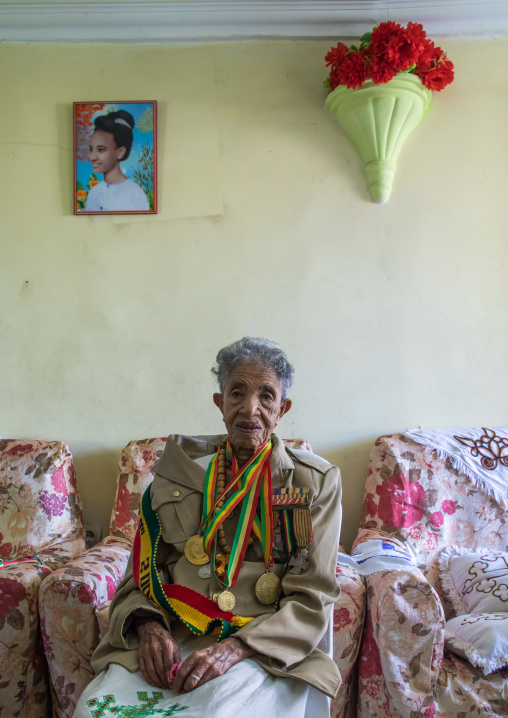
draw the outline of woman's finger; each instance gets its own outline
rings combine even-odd
[[[138,656],[138,662],[141,674],[146,681],[152,686],[162,688],[159,679],[155,670],[150,656],[139,653]]]
[[[167,655],[165,652],[165,645],[160,645],[155,647],[153,655],[153,662],[154,670],[158,680],[158,687],[167,687],[167,681],[166,673],[171,667],[171,665],[167,659]]]
[[[185,692],[189,692],[197,687],[203,683],[203,677],[209,669],[208,665],[201,661],[193,666],[192,672],[188,673],[183,683],[183,688]]]
[[[197,660],[195,654],[193,653],[184,660],[180,665],[177,672],[173,685],[173,690],[178,693],[183,689],[184,684],[189,676],[193,673]]]
[[[170,653],[171,666],[174,663],[180,662],[181,658],[178,644],[171,636],[168,644],[168,650]]]

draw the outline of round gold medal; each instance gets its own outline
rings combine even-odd
[[[217,602],[219,607],[222,611],[232,611],[235,606],[236,601],[235,597],[233,593],[227,590],[226,590],[221,593],[218,596]]]
[[[203,537],[199,535],[194,535],[187,540],[184,547],[184,552],[187,559],[194,565],[203,565],[209,561],[209,555],[204,551],[203,544]]]
[[[280,579],[273,573],[267,572],[260,577],[256,582],[255,591],[256,597],[258,601],[264,604],[270,604],[275,602],[279,595],[281,588]]]

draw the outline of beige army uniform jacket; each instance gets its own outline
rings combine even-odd
[[[287,561],[273,565],[281,580],[284,597],[279,611],[275,612],[274,605],[262,605],[255,597],[255,582],[266,571],[261,552],[257,556],[247,553],[241,568],[236,585],[232,589],[236,599],[235,614],[254,618],[234,634],[258,652],[252,657],[271,674],[303,680],[331,697],[335,696],[341,683],[339,671],[332,659],[316,648],[327,626],[332,604],[338,600],[340,592],[335,576],[336,559],[341,520],[341,487],[339,469],[319,457],[304,451],[289,450],[276,435],[272,435],[273,447],[270,459],[273,487],[308,487],[313,530],[308,568],[299,574],[289,572]],[[165,451],[158,464],[151,488],[152,506],[158,513],[163,528],[156,561],[162,580],[187,586],[211,598],[214,592],[222,590],[214,575],[209,579],[200,579],[197,572],[199,568],[188,561],[183,552],[186,540],[196,533],[201,519],[205,468],[225,436],[189,437],[175,435],[169,437]],[[93,654],[92,665],[97,674],[111,663],[117,663],[132,671],[137,671],[137,634],[129,628],[134,615],[155,615],[169,628],[174,618],[152,604],[136,586],[133,578],[131,553],[125,578],[117,590],[110,609],[110,629]],[[230,517],[224,524],[227,537],[232,541],[236,520]]]

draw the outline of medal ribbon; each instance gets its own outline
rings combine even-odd
[[[272,500],[271,474],[269,459],[272,449],[271,438],[266,442],[240,471],[229,440],[226,445],[226,457],[232,461],[233,480],[213,502],[217,474],[216,457],[210,462],[205,480],[203,515],[204,531],[203,545],[206,552],[211,556],[214,551],[215,538],[217,531],[224,520],[241,501],[242,504],[241,512],[230,555],[225,582],[218,579],[224,589],[235,586],[252,530],[261,541],[266,566],[273,565],[272,551],[273,545]],[[235,484],[239,485],[229,498],[225,500],[223,507],[213,516],[213,511],[219,502]],[[256,514],[256,508],[261,495],[259,519]]]
[[[219,641],[227,637],[252,620],[251,617],[236,616],[231,612],[221,610],[216,602],[185,586],[174,584],[163,584],[158,573],[155,559],[162,529],[158,513],[151,507],[150,486],[146,490],[141,501],[139,523],[133,546],[133,573],[136,584],[152,603],[180,620],[196,635],[209,635],[214,629],[219,628]]]

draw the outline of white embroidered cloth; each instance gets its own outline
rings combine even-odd
[[[407,429],[403,434],[416,442],[437,450],[440,457],[448,457],[453,467],[470,478],[477,486],[500,502],[508,503],[508,426],[503,427],[479,428],[472,427],[425,430]]]
[[[393,543],[387,540],[382,540],[372,539],[359,544],[350,555],[338,553],[337,564],[349,566],[353,568],[362,575],[368,575],[373,572],[385,570],[406,570],[413,565],[413,557],[409,547],[398,543]]]
[[[139,671],[130,673],[120,665],[112,664],[95,678],[85,689],[76,706],[73,718],[96,718],[101,715],[107,718],[127,718],[131,716],[180,716],[184,718],[257,718],[261,716],[273,716],[279,718],[308,718],[306,707],[310,689],[308,685],[295,679],[277,678],[271,675],[251,659],[245,659],[236,664],[228,671],[188,693],[177,694],[171,690],[154,688],[145,681]],[[180,623],[171,632],[180,647],[182,659],[193,651],[204,648],[217,640],[216,636],[194,636]]]

